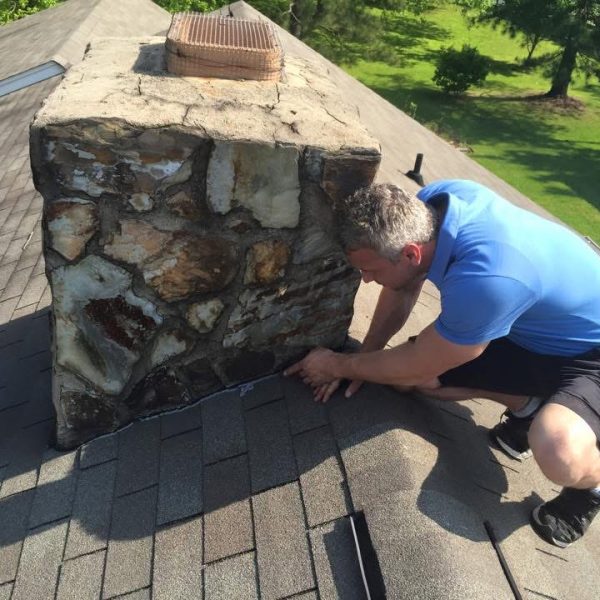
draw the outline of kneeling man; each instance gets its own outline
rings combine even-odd
[[[566,228],[518,208],[485,187],[470,181],[450,180],[428,185],[415,197],[392,185],[375,185],[357,192],[335,206],[338,236],[350,263],[361,271],[364,282],[376,281],[383,287],[360,354],[342,354],[318,347],[286,371],[287,375],[297,374],[314,389],[316,400],[327,401],[343,379],[351,381],[345,395],[353,394],[363,381],[392,385],[402,389],[418,388],[435,397],[450,400],[487,397],[508,407],[502,421],[490,432],[493,438],[508,455],[521,460],[532,454],[547,478],[564,488],[558,497],[533,509],[531,525],[547,541],[563,548],[583,536],[600,507],[600,257],[587,243]],[[405,323],[427,278],[441,291],[441,314],[414,339],[392,349],[383,350],[387,342]]]

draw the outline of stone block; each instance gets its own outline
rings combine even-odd
[[[333,155],[326,155],[323,160],[323,170],[321,186],[332,200],[340,200],[350,195],[359,189],[370,185],[374,179],[378,169],[381,158],[379,153],[358,153],[353,153]]]
[[[50,236],[49,245],[69,261],[76,259],[83,251],[87,242],[93,237],[97,230],[98,226],[97,206],[89,201],[77,198],[67,200],[57,201],[49,205],[46,213],[47,225]]]
[[[298,173],[299,152],[296,148],[264,144],[220,142],[216,144],[208,166],[207,183],[207,199],[213,211],[224,214],[236,206],[242,206],[250,210],[255,218],[266,228],[295,228],[298,223],[300,208],[299,200],[300,188]],[[272,177],[272,173],[277,173],[277,177]]]
[[[224,308],[224,304],[220,299],[216,298],[202,303],[195,303],[189,306],[186,313],[187,320],[194,329],[201,333],[208,333],[213,329]]]
[[[35,183],[44,197],[43,250],[52,292],[55,330],[54,382],[58,446],[67,449],[125,424],[136,417],[183,404],[217,390],[273,373],[317,344],[336,348],[344,344],[360,277],[346,263],[335,243],[332,225],[331,199],[372,181],[380,158],[379,145],[362,126],[355,108],[340,97],[328,74],[311,62],[291,56],[286,58],[286,80],[278,83],[173,78],[163,70],[164,48],[161,41],[128,39],[110,44],[97,39],[81,64],[70,71],[38,113],[29,133]],[[37,216],[31,212],[17,219],[8,215],[2,226],[8,234],[33,227]],[[43,291],[38,281],[25,295],[35,304]],[[7,296],[0,313],[12,314],[16,308]],[[21,253],[7,236],[7,255]],[[26,268],[39,269],[31,256]]]
[[[244,284],[251,284],[264,285],[272,283],[283,276],[285,272],[285,268],[290,258],[290,248],[283,240],[265,240],[252,245],[246,256],[246,269],[244,277]]]

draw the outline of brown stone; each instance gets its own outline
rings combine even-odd
[[[246,257],[246,270],[244,278],[244,283],[249,284],[256,284],[263,285],[271,283],[284,275],[285,269],[290,257],[290,248],[286,243],[280,240],[265,240],[254,244],[249,250]]]
[[[140,350],[157,325],[151,317],[146,316],[139,306],[135,306],[127,302],[124,297],[119,295],[113,298],[102,298],[92,299],[84,306],[84,312],[87,318],[99,328],[104,336],[129,350]]]
[[[237,271],[237,249],[233,243],[222,238],[210,237],[201,238],[185,233],[174,234],[172,242],[162,251],[160,256],[145,265],[144,272],[145,281],[166,301],[174,301],[184,299],[194,294],[220,291],[230,284]]]
[[[295,281],[286,281],[263,288],[248,288],[242,291],[238,298],[238,303],[230,315],[222,344],[224,348],[258,348],[267,347],[282,350],[286,348],[299,350],[320,345],[328,347],[338,346],[343,343],[352,318],[354,297],[360,281],[360,274],[349,266],[343,258],[325,261],[320,269],[307,270],[304,277],[298,276]]]
[[[61,403],[59,411],[62,417],[58,424],[57,437],[57,447],[61,449],[70,449],[97,435],[114,430],[119,425],[118,414],[113,397],[98,394],[95,390],[67,371],[59,370],[55,375],[57,386]]]
[[[323,170],[321,186],[332,200],[340,200],[350,195],[359,189],[370,185],[375,177],[382,157],[378,154],[343,154],[341,155],[326,155],[323,159]]]
[[[134,294],[131,289],[132,277],[127,271],[97,256],[91,255],[74,265],[59,267],[51,271],[51,281],[53,300],[54,334],[56,351],[55,358],[56,364],[78,375],[104,393],[115,396],[121,393],[127,384],[134,365],[140,358],[140,351],[156,327],[162,323],[162,319],[151,302]]]
[[[62,200],[51,203],[46,210],[46,220],[48,225],[49,239],[50,246],[68,260],[74,260],[82,253],[87,243],[97,231],[98,225],[98,214],[96,205],[92,202],[78,199]]]
[[[120,232],[113,233],[108,244],[104,245],[104,252],[111,257],[140,267],[148,260],[162,253],[163,249],[172,238],[171,234],[161,231],[144,221],[133,219],[120,221],[119,226]]]
[[[169,209],[183,217],[196,222],[204,221],[208,216],[208,212],[201,207],[190,195],[187,191],[181,191],[168,198],[166,202]]]

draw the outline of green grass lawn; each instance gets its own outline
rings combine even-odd
[[[587,87],[582,80],[575,80],[569,94],[585,103],[583,110],[550,109],[547,102],[532,102],[522,97],[546,92],[551,84],[539,69],[528,71],[519,66],[526,53],[519,42],[487,26],[468,27],[466,21],[455,7],[449,5],[419,18],[395,17],[388,23],[387,42],[397,48],[399,61],[397,65],[363,61],[344,68],[352,75],[422,123],[446,138],[470,149],[470,156],[577,230],[600,243],[600,85],[597,80]],[[432,83],[436,50],[443,46],[461,47],[468,42],[494,61],[484,87],[474,88],[464,97],[447,96]],[[536,50],[534,56],[552,49],[550,43]]]

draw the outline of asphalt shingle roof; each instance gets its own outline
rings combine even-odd
[[[443,403],[426,398],[403,396],[381,386],[366,385],[349,401],[338,395],[325,407],[314,403],[302,383],[275,376],[211,396],[188,408],[143,421],[70,452],[58,453],[50,447],[54,418],[51,402],[50,292],[45,280],[40,227],[42,200],[33,188],[28,159],[28,124],[39,104],[57,82],[50,80],[0,99],[0,600],[127,598],[131,600],[292,598],[305,600],[365,598],[348,516],[363,510],[389,598],[511,598],[511,593],[482,522],[492,522],[524,599],[595,599],[599,588],[600,529],[594,526],[583,540],[562,553],[538,540],[527,525],[528,512],[540,499],[553,497],[558,489],[543,478],[534,462],[515,463],[488,446],[486,432],[497,420],[501,409],[483,401]],[[287,34],[281,33],[286,50],[321,62],[346,96],[355,99],[365,123],[381,142],[384,156],[380,179],[415,185],[400,174],[411,167],[416,152],[425,152],[425,179],[446,176],[470,177],[486,183],[516,202],[531,208],[527,199]],[[111,30],[110,13],[121,15],[118,1],[70,2],[0,30],[0,50],[29,66],[56,53],[61,24],[83,54],[88,30],[74,27],[96,15],[95,32]],[[439,308],[438,292],[428,286],[420,296],[414,315],[393,344],[418,331],[435,317]],[[359,340],[368,326],[374,296],[363,286],[358,296],[351,334]],[[45,27],[54,33],[43,53],[26,42],[26,36]],[[139,16],[157,10],[149,1],[128,2]],[[230,6],[235,16],[258,17],[242,2]],[[168,15],[160,13],[157,25],[168,24]]]

